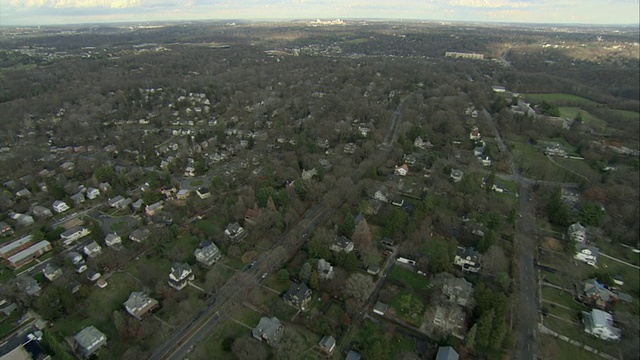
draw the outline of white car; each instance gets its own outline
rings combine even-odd
[[[261,278],[264,279],[268,276],[268,273],[266,272],[262,274]]]

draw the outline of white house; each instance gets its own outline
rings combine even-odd
[[[59,200],[55,200],[52,207],[56,213],[61,213],[69,209],[69,206],[64,202]]]
[[[599,253],[599,249],[597,247],[588,245],[581,243],[577,243],[576,248],[576,252],[574,256],[574,259],[584,262],[592,266],[597,267],[597,258]]]
[[[586,235],[586,228],[579,223],[575,223],[571,225],[570,225],[567,232],[568,235],[571,240],[574,241],[581,243],[585,243],[587,238]]]
[[[462,170],[457,169],[453,169],[451,172],[450,177],[454,180],[452,181],[457,182],[461,181],[464,174]]]
[[[598,309],[594,309],[590,312],[582,312],[582,321],[585,327],[585,332],[604,340],[612,341],[619,340],[621,336],[621,329],[617,328],[613,326],[614,323],[612,315],[604,311]]]
[[[480,268],[480,255],[474,248],[470,247],[457,247],[454,260],[454,264],[460,266],[463,271],[474,272],[479,272]]]
[[[186,177],[194,177],[195,175],[195,168],[189,166],[185,168],[184,175]]]
[[[64,232],[60,234],[60,238],[65,246],[67,246],[79,239],[90,234],[91,232],[90,230],[81,226],[77,226]]]
[[[195,277],[189,265],[185,263],[174,263],[171,268],[171,273],[170,271],[168,285],[173,288],[177,290],[181,290],[186,286],[189,281],[194,281]]]
[[[108,246],[112,246],[118,244],[120,244],[122,241],[121,237],[119,235],[109,233],[105,238],[105,244]]]
[[[404,164],[400,166],[395,166],[394,174],[397,175],[401,176],[405,176],[408,174],[409,170],[408,165],[406,164]]]
[[[139,320],[141,320],[144,315],[152,310],[158,306],[158,301],[150,297],[146,294],[142,292],[132,292],[127,301],[123,304],[127,312]]]
[[[92,258],[100,254],[101,254],[102,247],[94,241],[91,241],[91,242],[87,244],[83,247],[83,251],[87,256]]]
[[[86,192],[86,198],[92,200],[101,195],[99,189],[91,187],[89,187]]]
[[[210,266],[214,264],[221,256],[221,254],[219,250],[213,242],[206,242],[201,246],[194,251],[194,253],[196,260],[206,266]]]

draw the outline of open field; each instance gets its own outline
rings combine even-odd
[[[570,94],[562,93],[542,93],[540,94],[521,94],[522,98],[535,102],[547,101],[548,102],[555,102],[559,100],[563,101],[572,102],[578,104],[598,104],[591,100],[578,96]]]
[[[540,339],[541,343],[541,353],[544,355],[543,358],[553,359],[574,360],[601,360],[602,358],[595,354],[579,348],[564,341],[548,335],[541,335]]]
[[[585,110],[578,107],[559,107],[560,115],[564,117],[573,119],[577,117],[578,113],[581,116],[583,123],[591,127],[600,132],[603,132],[607,126],[607,123],[603,120],[591,114]]]
[[[577,182],[580,178],[574,174],[552,163],[544,154],[541,150],[527,143],[518,143],[511,143],[515,159],[522,169],[524,176],[540,180],[568,182]]]
[[[640,121],[640,113],[634,111],[622,110],[615,110],[618,112],[622,115],[625,120],[634,121]]]
[[[554,157],[554,161],[566,169],[574,172],[583,176],[588,179],[592,183],[599,183],[602,177],[600,173],[593,169],[586,161],[577,159],[571,159],[559,157]]]
[[[399,266],[394,266],[390,274],[389,275],[388,279],[394,282],[405,285],[406,287],[423,294],[429,291],[429,283],[427,278],[403,267]]]

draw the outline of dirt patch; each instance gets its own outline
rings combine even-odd
[[[244,264],[248,263],[254,259],[258,254],[257,251],[248,251],[243,255],[241,259]]]
[[[559,252],[562,252],[564,248],[562,243],[557,239],[550,237],[544,237],[543,242],[543,246],[548,249]]]

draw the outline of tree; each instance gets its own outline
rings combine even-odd
[[[258,342],[253,339],[246,336],[243,336],[236,339],[233,343],[231,347],[231,352],[235,355],[237,359],[242,360],[264,360],[268,359],[268,354],[267,350],[262,342]]]
[[[360,273],[354,273],[347,279],[344,290],[346,295],[362,303],[368,298],[370,293],[373,289],[374,285],[373,281],[371,277]]]
[[[305,282],[307,282],[310,280],[312,271],[312,267],[311,267],[310,263],[306,262],[302,267],[299,273],[299,279]]]
[[[328,259],[331,257],[331,253],[327,245],[322,242],[321,240],[314,236],[314,238],[310,240],[307,244],[307,251],[310,257],[311,258],[324,259]]]
[[[345,215],[343,222],[342,231],[345,236],[349,237],[352,235],[355,228],[355,224],[353,215],[348,211]]]
[[[446,244],[442,241],[434,240],[431,248],[429,253],[430,257],[429,265],[428,265],[430,272],[435,274],[447,271],[449,268],[452,261],[450,257],[449,251]]]
[[[363,351],[363,358],[367,359],[376,360],[385,360],[390,358],[390,345],[388,339],[385,337],[381,337],[374,340],[370,341],[367,347]]]
[[[477,330],[477,323],[471,327],[471,328],[467,334],[466,338],[465,339],[465,347],[469,349],[473,349],[475,347]]]
[[[278,282],[282,283],[286,283],[289,278],[290,274],[289,273],[286,269],[280,269],[277,273],[277,278]]]
[[[357,255],[353,252],[340,252],[336,255],[335,259],[337,265],[343,268],[348,272],[353,272],[357,267],[357,261],[358,263]]]
[[[604,211],[602,207],[598,204],[589,202],[585,202],[578,210],[578,218],[579,222],[587,226],[599,226],[601,222],[604,215]]]
[[[311,275],[309,281],[309,287],[314,290],[317,290],[318,288],[318,275],[316,270],[311,271]]]

